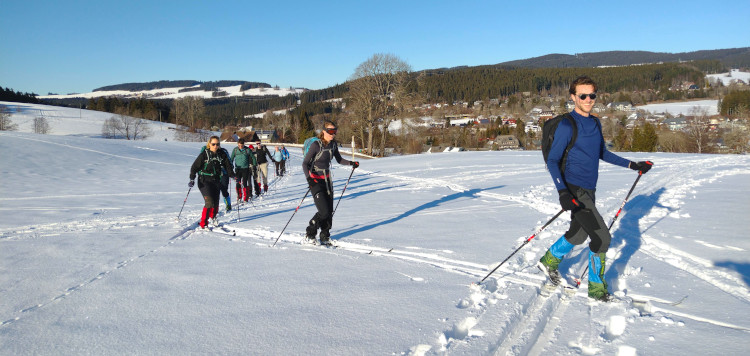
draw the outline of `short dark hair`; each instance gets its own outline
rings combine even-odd
[[[243,146],[245,142],[244,138],[239,138],[237,142],[239,143],[237,144],[243,144]]]
[[[575,95],[576,93],[576,87],[579,85],[592,85],[594,88],[594,92],[598,91],[598,87],[597,85],[590,77],[586,76],[579,76],[570,84],[569,93]]]

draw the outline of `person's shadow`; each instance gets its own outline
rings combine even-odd
[[[425,203],[404,212],[394,217],[379,221],[374,222],[370,224],[354,228],[338,233],[334,236],[331,237],[336,240],[362,232],[367,231],[379,226],[391,224],[397,222],[414,214],[428,209],[437,207],[441,205],[460,198],[474,198],[479,193],[486,190],[498,189],[504,187],[504,185],[480,189],[472,189],[448,195],[436,200]]]
[[[729,269],[735,270],[741,275],[744,282],[746,286],[750,286],[750,263],[740,263],[726,260],[728,261],[723,261],[714,263],[715,266],[722,267]]]
[[[610,285],[616,285],[618,279],[624,272],[630,260],[633,256],[642,246],[642,234],[660,221],[668,216],[668,214],[653,223],[642,231],[640,229],[640,220],[649,215],[651,211],[654,207],[668,208],[672,212],[674,209],[658,204],[659,197],[665,192],[666,188],[663,187],[648,195],[639,195],[626,203],[623,208],[621,221],[616,230],[612,232],[612,241],[610,245],[610,249],[619,249],[618,253],[605,274],[605,278]]]
[[[620,223],[615,230],[611,232],[612,238],[609,249],[620,249],[615,259],[607,262],[607,270],[605,274],[605,279],[609,285],[616,285],[617,280],[624,270],[631,258],[642,245],[642,233],[646,231],[640,231],[639,221],[648,215],[655,206],[664,207],[656,202],[666,189],[661,188],[650,195],[638,195],[624,205],[620,214]],[[588,265],[589,247],[588,249],[588,239],[580,253],[564,259],[559,268],[561,272],[567,275],[571,275],[576,278],[582,277],[581,283],[586,283],[589,269],[585,275],[581,275]],[[607,223],[611,225],[611,218]],[[655,225],[658,221],[651,225]]]

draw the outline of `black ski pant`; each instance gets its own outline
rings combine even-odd
[[[325,239],[330,237],[330,230],[332,226],[333,202],[333,189],[326,180],[321,180],[319,179],[317,183],[310,184],[310,190],[313,197],[317,212],[310,221],[306,231],[307,237],[314,238],[317,234],[317,230],[320,229],[320,238]]]
[[[260,190],[257,184],[256,183],[257,172],[257,168],[252,166],[248,168],[248,185],[244,185],[249,189],[249,195],[260,195]]]
[[[565,234],[566,240],[573,245],[579,245],[585,242],[588,236],[591,240],[589,246],[591,251],[595,253],[606,253],[611,241],[611,235],[607,226],[595,205],[595,190],[588,189],[569,184],[568,187],[578,201],[584,205],[584,208],[571,211],[571,223],[569,229]]]
[[[229,197],[229,192],[228,190],[230,177],[226,174],[222,174],[220,180],[220,188],[222,196],[226,198]],[[218,201],[217,203],[217,208],[218,206]]]
[[[206,179],[201,176],[198,180],[198,187],[204,199],[204,207],[209,209],[212,208],[219,208],[219,195],[223,185],[220,181],[213,179]]]
[[[251,175],[250,170],[248,167],[243,168],[237,167],[236,170],[236,189],[238,190],[243,186],[252,189],[249,183],[251,179]]]
[[[275,172],[277,177],[283,175],[281,167],[282,167],[282,162],[274,162],[275,168]]]

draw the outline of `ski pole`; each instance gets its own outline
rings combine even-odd
[[[238,199],[237,208],[237,222],[239,223],[241,219],[240,216],[240,205],[239,203],[243,194],[247,194],[245,192],[244,184],[243,184],[241,179],[238,180],[239,185],[240,183],[241,193],[237,194],[239,195]]]
[[[343,189],[339,199],[337,202],[336,206],[331,214],[332,217],[334,215],[347,187],[353,174],[355,168],[353,167],[349,177]]]
[[[299,204],[292,215],[289,220],[285,226],[282,230],[280,234],[277,238],[272,246],[273,248],[277,242],[282,235],[285,230],[300,207],[302,203],[310,192],[311,188],[308,188],[307,192],[306,193],[303,197]]]
[[[192,188],[192,186],[190,186],[188,191],[186,197],[184,201],[181,209],[178,215],[177,219],[179,222],[179,218],[181,215],[182,210],[183,212],[184,207],[190,192]]]
[[[481,281],[476,284],[480,284],[483,282],[491,275],[501,266],[506,262],[522,248],[538,235],[542,230],[543,230],[562,214],[566,210],[562,209],[533,234],[523,242],[523,244],[519,247],[504,260],[484,277]]]
[[[641,177],[643,173],[642,171],[638,171],[638,176],[634,182],[625,198],[614,217],[608,227],[608,230],[611,230],[611,228],[614,224],[618,218],[624,206],[627,202],[634,189]],[[579,278],[575,280],[577,288],[579,287],[583,278],[586,274],[590,265],[587,263],[585,268],[583,272]]]

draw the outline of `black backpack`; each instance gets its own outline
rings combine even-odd
[[[562,120],[567,119],[572,127],[572,136],[570,142],[567,146],[562,156],[559,166],[562,172],[564,169],[568,153],[575,143],[577,136],[577,126],[574,119],[570,113],[565,113],[565,114],[557,116],[545,122],[542,129],[542,142],[541,142],[543,157],[546,167],[546,164],[552,144],[554,140],[555,131]]]

